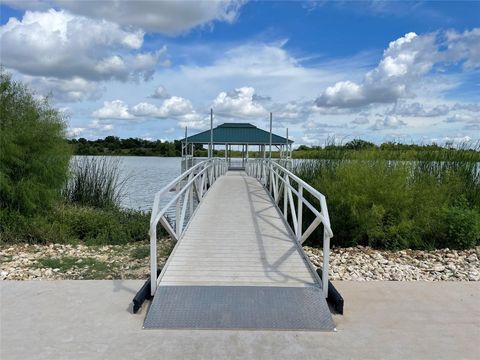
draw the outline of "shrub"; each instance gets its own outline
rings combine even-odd
[[[2,220],[0,223],[0,243],[19,243],[21,242],[43,244],[50,243],[68,243],[75,241],[67,225],[55,217],[56,211],[49,214],[40,213],[27,216],[18,212],[2,210],[1,216]]]
[[[102,209],[65,205],[57,208],[47,215],[41,214],[27,217],[17,212],[2,212],[2,221],[0,225],[0,242],[7,243],[25,242],[42,244],[51,243],[77,243],[81,242],[90,245],[124,244],[134,241],[141,241],[148,238],[150,214],[133,210],[124,210],[116,208]],[[159,229],[159,236],[167,234]]]
[[[434,231],[431,235],[436,242],[436,247],[447,247],[455,249],[464,249],[471,248],[480,244],[480,215],[478,211],[470,209],[454,206],[455,207],[444,208],[438,211],[435,221],[436,221]]]
[[[12,80],[10,75],[0,69],[0,207],[25,214],[31,214],[41,211],[47,211],[58,199],[62,188],[67,178],[67,172],[70,155],[70,148],[64,138],[65,123],[60,113],[49,105],[48,100],[37,100],[25,86]]]
[[[104,209],[98,209],[85,207],[65,206],[59,210],[58,215],[59,220],[67,225],[72,237],[89,245],[124,244],[133,241],[145,240],[148,236],[149,222],[150,218],[148,213],[131,210],[121,210],[116,208]]]
[[[473,246],[479,242],[480,215],[480,200],[479,195],[480,182],[477,162],[469,161],[469,152],[465,160],[458,153],[453,160],[437,162],[388,160],[377,154],[380,150],[358,150],[354,159],[324,159],[304,161],[296,165],[294,172],[326,196],[334,237],[331,242],[335,246],[369,245],[374,247],[391,249],[412,248],[428,249],[439,247],[464,248]],[[322,234],[320,228],[311,237],[309,241],[312,245],[321,244]],[[307,211],[304,215],[304,229],[312,220],[312,214]]]

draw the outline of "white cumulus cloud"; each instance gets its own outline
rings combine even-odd
[[[215,110],[215,114],[228,117],[261,117],[267,115],[267,110],[254,98],[255,90],[253,87],[241,87],[229,92],[221,91],[214,100],[212,105]]]
[[[184,98],[176,96],[173,96],[163,101],[164,102],[159,106],[145,102],[140,103],[131,108],[131,113],[136,116],[145,117],[166,118],[179,116],[187,114],[193,112],[193,107],[190,101]]]
[[[42,92],[52,92],[54,96],[63,101],[76,101],[92,97],[100,88],[92,83],[114,79],[124,81],[140,79],[151,79],[158,64],[163,65],[167,49],[163,47],[153,52],[141,52],[144,34],[143,30],[133,29],[124,30],[117,24],[104,20],[91,19],[72,14],[64,10],[50,9],[46,11],[26,11],[21,20],[11,17],[6,24],[0,26],[0,40],[2,51],[2,65],[9,70],[30,77],[26,80]]]
[[[391,103],[400,99],[416,97],[415,86],[427,75],[434,71],[436,66],[454,63],[463,63],[463,68],[468,70],[477,68],[480,64],[480,27],[469,31],[458,33],[454,31],[447,32],[443,38],[435,33],[419,35],[412,32],[390,43],[378,65],[372,70],[366,73],[362,82],[357,82],[346,80],[338,82],[326,88],[316,100],[317,107],[357,107],[377,103]]]
[[[66,132],[66,134],[68,138],[72,138],[79,137],[85,130],[85,128],[79,127],[76,127],[72,128],[68,128]]]
[[[92,113],[92,116],[97,119],[132,119],[133,117],[129,111],[128,105],[121,100],[115,100],[111,101],[105,101],[103,107],[96,110]]]
[[[38,12],[26,11],[22,19],[10,18],[6,24],[0,27],[0,39],[2,46],[2,62],[5,66],[29,75],[52,76],[60,78],[69,78],[76,76],[88,79],[111,78],[125,79],[129,74],[128,65],[122,55],[122,50],[128,51],[134,49],[138,49],[142,46],[144,33],[140,30],[130,31],[123,30],[116,24],[105,21],[94,20],[79,16],[73,15],[65,11],[51,9],[45,12]]]

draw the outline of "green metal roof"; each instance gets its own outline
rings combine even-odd
[[[270,133],[264,130],[260,129],[253,125],[248,123],[225,123],[218,126],[213,129],[213,144],[239,144],[262,145],[266,145],[270,143],[269,137]],[[206,144],[210,142],[210,130],[209,130],[187,137],[188,143]],[[272,145],[282,145],[286,144],[287,138],[274,134],[272,134]],[[289,144],[293,144],[293,140],[289,140]],[[185,137],[180,141],[185,142]]]

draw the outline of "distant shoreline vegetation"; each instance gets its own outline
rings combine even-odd
[[[444,146],[434,144],[427,145],[405,144],[394,142],[386,142],[379,145],[360,139],[355,139],[344,144],[337,145],[315,146],[310,147],[301,145],[291,153],[294,159],[355,159],[360,157],[364,160],[366,152],[370,154],[372,158],[391,160],[449,161],[455,160],[480,162],[480,143],[469,146],[463,143],[454,148],[451,143]],[[122,139],[114,136],[108,136],[103,139],[89,140],[82,138],[68,140],[74,155],[144,156],[175,157],[181,156],[181,144],[180,140],[168,141],[155,140],[153,141],[137,138]],[[195,145],[195,157],[207,157],[207,150],[200,145]],[[249,156],[253,158],[262,156],[257,151],[250,151]],[[215,150],[215,156],[223,157],[225,155],[223,150]],[[231,151],[232,157],[241,157],[241,151]],[[278,159],[279,151],[272,151],[272,156]]]

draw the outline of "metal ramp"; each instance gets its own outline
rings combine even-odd
[[[201,191],[200,203],[187,225],[176,224],[177,233],[170,227],[178,242],[156,282],[152,282],[152,293],[154,297],[144,323],[145,329],[264,329],[333,331],[335,327],[326,301],[322,282],[304,252],[298,239],[302,238],[301,227],[296,224],[294,233],[277,205],[277,194],[289,186],[278,186],[271,197],[265,179],[266,169],[261,170],[264,174],[257,175],[255,169],[250,168],[249,173],[236,171],[216,171],[217,176],[207,176],[210,183],[206,192]],[[184,199],[179,210],[180,218],[189,206]],[[196,169],[199,185],[202,172]],[[291,200],[286,190],[285,205]],[[156,272],[156,259],[151,269]],[[187,200],[190,196],[186,191],[184,196]],[[160,218],[152,213],[152,219]],[[190,179],[193,185],[195,181],[191,175]],[[294,217],[298,220],[298,211]],[[274,179],[272,171],[269,175]]]
[[[299,288],[289,287],[227,286],[159,286],[144,323],[144,328],[155,329],[238,329],[260,330],[264,329],[332,331],[335,327],[327,304],[319,288],[311,287]]]

